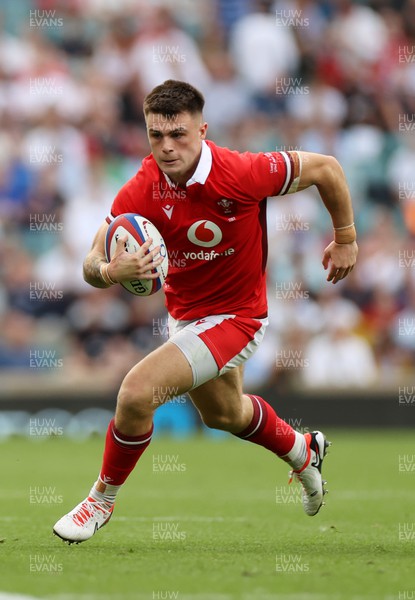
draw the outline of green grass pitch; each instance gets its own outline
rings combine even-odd
[[[169,600],[402,600],[415,598],[415,514],[414,487],[415,477],[413,433],[408,431],[375,432],[326,430],[333,443],[322,471],[328,482],[327,505],[312,519],[302,512],[298,484],[288,487],[288,466],[260,447],[230,437],[215,440],[202,436],[183,441],[164,438],[154,440],[120,494],[111,522],[87,543],[68,546],[51,534],[53,522],[84,498],[100,466],[103,439],[75,442],[62,437],[40,441],[13,439],[1,443],[0,584],[0,598],[8,597],[6,592],[56,600]]]

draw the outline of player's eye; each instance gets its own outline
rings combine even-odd
[[[178,131],[172,133],[172,137],[176,139],[179,138],[180,138],[184,136],[184,132]]]

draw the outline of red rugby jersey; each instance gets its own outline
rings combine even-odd
[[[294,177],[294,167],[291,155],[283,152],[267,153],[239,153],[207,141],[202,144],[202,152],[197,169],[185,187],[178,187],[159,169],[152,155],[145,158],[139,171],[121,189],[114,201],[107,222],[123,213],[130,212],[142,214],[159,229],[165,241],[169,258],[169,273],[164,287],[168,311],[175,319],[190,320],[213,314],[225,313],[258,318],[266,316],[267,308],[265,269],[267,257],[266,197],[288,193]]]

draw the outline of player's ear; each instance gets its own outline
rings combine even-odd
[[[208,127],[208,126],[207,122],[204,122],[200,124],[199,130],[199,134],[201,139],[205,139]]]

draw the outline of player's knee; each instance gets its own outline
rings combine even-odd
[[[117,410],[133,419],[149,418],[157,407],[157,405],[154,400],[152,389],[147,389],[144,387],[140,386],[140,389],[133,388],[127,385],[122,385],[119,391],[117,401]]]

